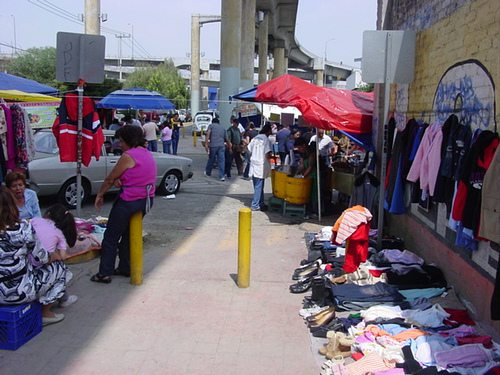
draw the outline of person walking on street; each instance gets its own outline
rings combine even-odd
[[[150,122],[145,123],[143,126],[144,137],[148,142],[148,150],[152,151],[153,152],[158,152],[157,148],[158,144],[157,137],[158,127],[155,122],[150,121]]]
[[[272,133],[271,126],[266,124],[263,127],[259,135],[253,138],[248,147],[248,152],[250,152],[250,169],[249,174],[252,178],[254,189],[254,196],[251,205],[251,210],[255,211],[259,210],[263,211],[267,210],[264,199],[264,183],[266,178],[270,176],[271,170],[272,147],[268,138]]]
[[[172,130],[170,125],[168,121],[164,121],[162,124],[161,134],[161,138],[163,147],[163,153],[167,154],[171,154],[172,134]]]
[[[172,118],[171,120],[172,128],[172,150],[174,155],[177,155],[178,146],[180,135],[180,128],[183,127],[182,121],[179,118],[179,114],[175,113]]]
[[[241,158],[242,144],[242,135],[239,129],[239,124],[238,120],[235,116],[231,116],[230,120],[232,125],[228,128],[227,133],[230,142],[233,147],[226,149],[225,159],[225,173],[227,178],[231,179],[231,174],[232,160],[234,159],[237,169],[239,177],[243,174],[243,162]]]
[[[216,158],[218,167],[219,177],[221,181],[225,180],[224,172],[225,162],[225,141],[228,148],[231,148],[231,143],[228,138],[226,129],[221,125],[218,118],[213,118],[211,123],[208,128],[205,139],[205,148],[209,154],[205,170],[205,176],[210,177]]]

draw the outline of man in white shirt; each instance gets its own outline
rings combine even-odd
[[[324,163],[326,166],[330,166],[331,162],[331,156],[337,152],[337,147],[329,136],[324,134],[325,131],[322,129],[317,129],[317,135],[313,135],[310,140],[309,144],[316,141],[317,138],[319,141],[318,150],[319,148],[320,163]]]
[[[152,151],[153,152],[157,152],[157,135],[158,127],[155,122],[150,121],[144,124],[142,128],[143,128],[144,137],[148,142],[148,150]]]
[[[254,189],[254,196],[251,205],[251,210],[255,211],[259,210],[263,211],[267,211],[267,206],[264,201],[264,183],[266,178],[270,176],[271,170],[271,165],[270,160],[272,156],[272,147],[268,138],[272,131],[271,126],[267,124],[262,127],[262,128],[259,134],[253,138],[248,146],[248,152],[250,152],[250,167],[249,174],[252,178]]]

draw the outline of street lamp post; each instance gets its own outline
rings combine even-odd
[[[10,16],[13,18],[13,22],[14,38],[14,46],[13,51],[15,50],[16,55],[17,53],[17,46],[16,29],[15,16],[13,15]]]
[[[132,47],[132,61],[134,58],[134,25],[130,23],[127,24],[130,25],[132,29],[131,37]]]
[[[329,42],[335,40],[335,38],[331,38],[325,42],[325,57],[324,74],[324,85],[326,88],[327,82],[327,47]]]
[[[325,43],[325,62],[327,59],[327,46],[329,42],[335,40],[335,38],[334,38],[327,40]]]
[[[123,38],[129,38],[132,36],[129,34],[119,33],[121,34],[115,34],[115,37],[119,38],[119,79],[121,82],[122,78],[122,42]]]

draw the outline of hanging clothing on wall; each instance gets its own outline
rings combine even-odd
[[[453,206],[452,215],[453,220],[462,221],[463,227],[473,230],[476,237],[478,235],[481,207],[481,194],[484,177],[492,161],[499,143],[498,134],[486,130],[481,132],[471,147],[464,161],[464,164],[461,172],[459,184]]]
[[[59,110],[59,114],[53,125],[52,130],[57,140],[58,146],[60,150],[60,160],[63,162],[76,162],[78,154],[77,144],[78,124],[78,95],[70,93],[63,97]],[[97,110],[95,103],[88,97],[83,97],[82,125],[82,163],[86,166],[88,166],[93,155],[98,161],[101,151],[104,137]]]
[[[378,178],[369,172],[365,172],[354,180],[354,183],[350,200],[350,207],[360,205],[367,208],[373,214],[372,222],[372,226],[376,227],[378,224],[378,207],[380,184]]]
[[[485,174],[482,189],[481,210],[479,234],[479,237],[484,238],[497,243],[500,243],[500,166],[500,148],[497,148],[492,161],[486,173]]]
[[[439,122],[428,126],[424,133],[423,138],[417,151],[415,158],[407,176],[407,180],[414,182],[420,181],[420,188],[423,190],[427,190],[431,196],[433,196],[441,160],[442,127],[442,126]]]
[[[409,157],[410,153],[406,153],[405,150],[413,144],[414,139],[410,138],[416,136],[415,128],[419,126],[415,119],[412,119],[408,121],[404,130],[397,133],[392,152],[392,156],[390,161],[386,178],[386,191],[384,208],[388,210],[390,213],[399,214],[405,213],[404,192],[404,184],[406,180],[407,166],[411,163],[405,157],[405,155]]]

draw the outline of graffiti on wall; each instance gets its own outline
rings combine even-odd
[[[438,121],[443,122],[453,113],[457,115],[463,124],[470,124],[472,131],[479,128],[496,131],[494,127],[495,112],[495,90],[494,83],[491,76],[485,67],[478,60],[468,60],[456,64],[449,68],[442,77],[436,90],[433,105],[433,111]]]
[[[418,11],[415,16],[411,17],[402,25],[401,30],[415,30],[419,31],[424,30],[429,28],[436,22],[434,9],[432,5],[428,5]]]

